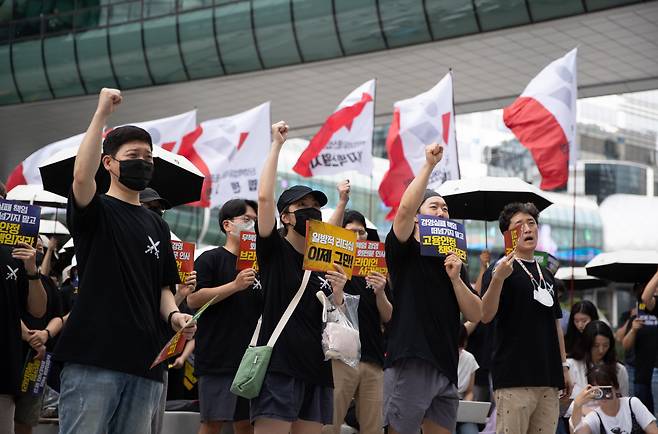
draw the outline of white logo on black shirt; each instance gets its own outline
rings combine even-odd
[[[16,269],[12,269],[9,265],[6,265],[9,271],[8,272],[5,279],[8,280],[17,280],[18,278],[17,274],[19,269],[18,266]]]
[[[151,246],[147,245],[147,249],[145,251],[146,254],[152,253],[157,257],[155,258],[159,259],[159,249],[160,241],[155,242],[149,235],[148,238]]]
[[[255,278],[254,282],[252,286],[252,289],[255,290],[260,290],[262,289],[262,285],[259,279]]]
[[[331,285],[329,281],[318,276],[319,281],[320,279],[321,285],[320,290],[330,290],[332,289]]]

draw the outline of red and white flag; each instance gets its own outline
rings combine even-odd
[[[257,189],[259,176],[270,149],[271,139],[270,104],[268,102],[249,110],[232,116],[202,122],[195,130],[184,137],[178,153],[189,159],[205,176],[201,200],[190,205],[206,207],[218,207],[231,198],[257,199]]]
[[[563,57],[554,61],[542,70],[527,86],[519,98],[504,110],[503,119],[506,126],[511,129],[522,145],[529,149],[542,176],[541,189],[552,190],[566,186],[568,179],[570,150],[575,162],[577,78],[577,49],[573,49]]]
[[[80,145],[84,136],[84,132],[68,138],[52,143],[41,148],[30,155],[12,171],[7,181],[7,190],[9,191],[17,185],[32,184],[42,184],[41,176],[38,169],[39,165],[58,152],[64,149],[76,147]],[[196,128],[196,109],[179,115],[155,120],[130,124],[143,128],[151,134],[153,145],[163,147],[169,150],[179,147],[183,136]],[[103,136],[110,132],[112,128],[105,128]]]
[[[372,164],[372,140],[374,124],[375,79],[365,83],[350,93],[338,106],[335,112],[329,116],[318,132],[311,140],[293,168],[295,172],[305,177],[317,175],[329,175],[352,170],[357,171],[367,176],[371,176]]]
[[[394,104],[393,118],[386,141],[386,146],[389,158],[389,168],[379,187],[379,194],[385,204],[393,209],[386,218],[392,219],[395,215],[404,191],[424,164],[425,160],[425,147],[433,142],[442,143],[444,147],[443,157],[432,173],[428,188],[435,189],[447,180],[460,178],[455,130],[455,121],[453,99],[452,74],[448,73],[438,84],[428,91],[409,99],[399,101]]]

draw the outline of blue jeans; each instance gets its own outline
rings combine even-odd
[[[80,364],[66,364],[61,374],[61,388],[59,404],[59,434],[74,434],[78,433],[93,434],[134,434],[150,433],[151,422],[163,388],[162,383],[125,373]]]
[[[648,409],[653,412],[654,415],[658,413],[658,368],[654,368],[652,375],[651,384],[641,384],[635,383],[634,388],[635,396],[639,398]]]
[[[456,426],[455,434],[478,434],[479,430],[477,424],[468,422],[464,423],[457,423],[457,428]]]

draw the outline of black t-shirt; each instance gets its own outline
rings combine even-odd
[[[482,386],[489,386],[489,376],[491,365],[493,346],[492,342],[493,336],[493,324],[478,323],[475,329],[468,338],[466,350],[473,355],[478,363],[479,367],[475,374],[475,384]]]
[[[56,317],[62,317],[62,308],[60,292],[53,280],[49,277],[41,275],[41,281],[46,292],[47,298],[47,306],[45,315],[40,318],[35,318],[24,309],[21,312],[21,317],[27,328],[33,330],[44,330],[52,319]],[[54,336],[53,339],[48,341],[46,345],[48,351],[52,351],[55,343],[58,336]],[[24,341],[24,354],[26,355],[30,347],[28,343]]]
[[[634,383],[639,384],[650,385],[652,380],[652,373],[654,367],[658,368],[658,326],[645,325],[639,329],[636,335],[634,347],[635,376]],[[656,305],[653,311],[645,313],[651,315],[658,315],[658,297],[656,297]],[[627,332],[629,331],[636,316],[632,316],[627,327]]]
[[[358,315],[360,340],[361,346],[361,361],[373,363],[383,367],[385,347],[381,321],[376,302],[376,297],[372,288],[368,286],[364,277],[354,276],[347,283],[344,289],[346,293],[359,296]],[[390,293],[388,285],[384,289],[390,301]]]
[[[262,310],[263,291],[259,282],[244,290],[239,291],[209,307],[198,320],[198,331],[196,335],[195,360],[196,376],[211,374],[229,374],[234,375],[237,371],[242,357],[249,344]],[[221,286],[231,282],[235,279],[238,273],[236,266],[237,257],[223,247],[220,247],[203,253],[195,262],[195,269],[197,273],[197,290]]]
[[[80,280],[80,291],[67,323],[63,330],[55,350],[55,359],[66,362],[90,365],[162,381],[161,367],[148,369],[161,348],[161,328],[160,301],[162,288],[168,287],[174,292],[174,285],[179,282],[177,268],[170,241],[169,225],[154,213],[140,206],[130,204],[106,195],[96,195],[86,208],[76,207],[72,192],[69,198],[67,217],[68,225],[74,240]]]
[[[22,262],[11,257],[12,247],[0,245],[0,346],[3,354],[0,358],[0,394],[6,394],[13,395],[18,393],[20,376],[23,364],[20,318],[21,312],[27,304],[29,285]]]
[[[268,371],[287,375],[301,380],[307,383],[329,387],[333,387],[331,363],[325,360],[321,342],[322,328],[322,306],[315,294],[321,290],[328,296],[331,292],[329,284],[323,284],[324,273],[313,272],[299,303],[275,345]],[[258,340],[258,345],[265,345],[300,286],[303,276],[303,255],[297,252],[291,244],[274,228],[270,236],[264,238],[258,235],[257,240],[257,254],[262,286],[264,290],[264,305],[262,325]]]
[[[564,388],[562,363],[556,327],[556,320],[562,318],[562,311],[554,290],[552,294],[553,306],[548,307],[535,300],[533,294],[533,285],[530,278],[516,260],[514,261],[512,274],[505,280],[501,292],[498,311],[494,319],[494,349],[491,368],[494,389],[517,387],[551,387],[560,389]],[[494,263],[485,273],[483,277],[482,287],[485,292],[491,282]],[[552,290],[555,283],[552,274],[542,266],[541,271],[545,281]],[[539,283],[536,263],[525,261],[524,265]]]
[[[405,242],[399,242],[392,228],[386,239],[386,260],[390,275],[395,304],[392,317],[388,327],[389,333],[385,367],[389,367],[398,360],[406,358],[420,358],[432,364],[444,374],[453,384],[457,385],[458,351],[458,337],[460,324],[460,310],[452,284],[445,270],[443,257],[421,256],[419,242],[412,236]],[[467,276],[466,267],[461,267],[461,280],[473,291]]]
[[[70,282],[61,287],[60,291],[60,295],[62,304],[62,312],[64,316],[72,310],[78,295],[78,288],[74,287]]]

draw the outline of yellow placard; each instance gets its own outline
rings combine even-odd
[[[341,265],[344,269],[348,279],[351,279],[356,251],[356,233],[352,231],[323,222],[312,220],[307,223],[306,241],[303,268],[306,270],[326,272],[326,271],[335,270],[333,263]]]

